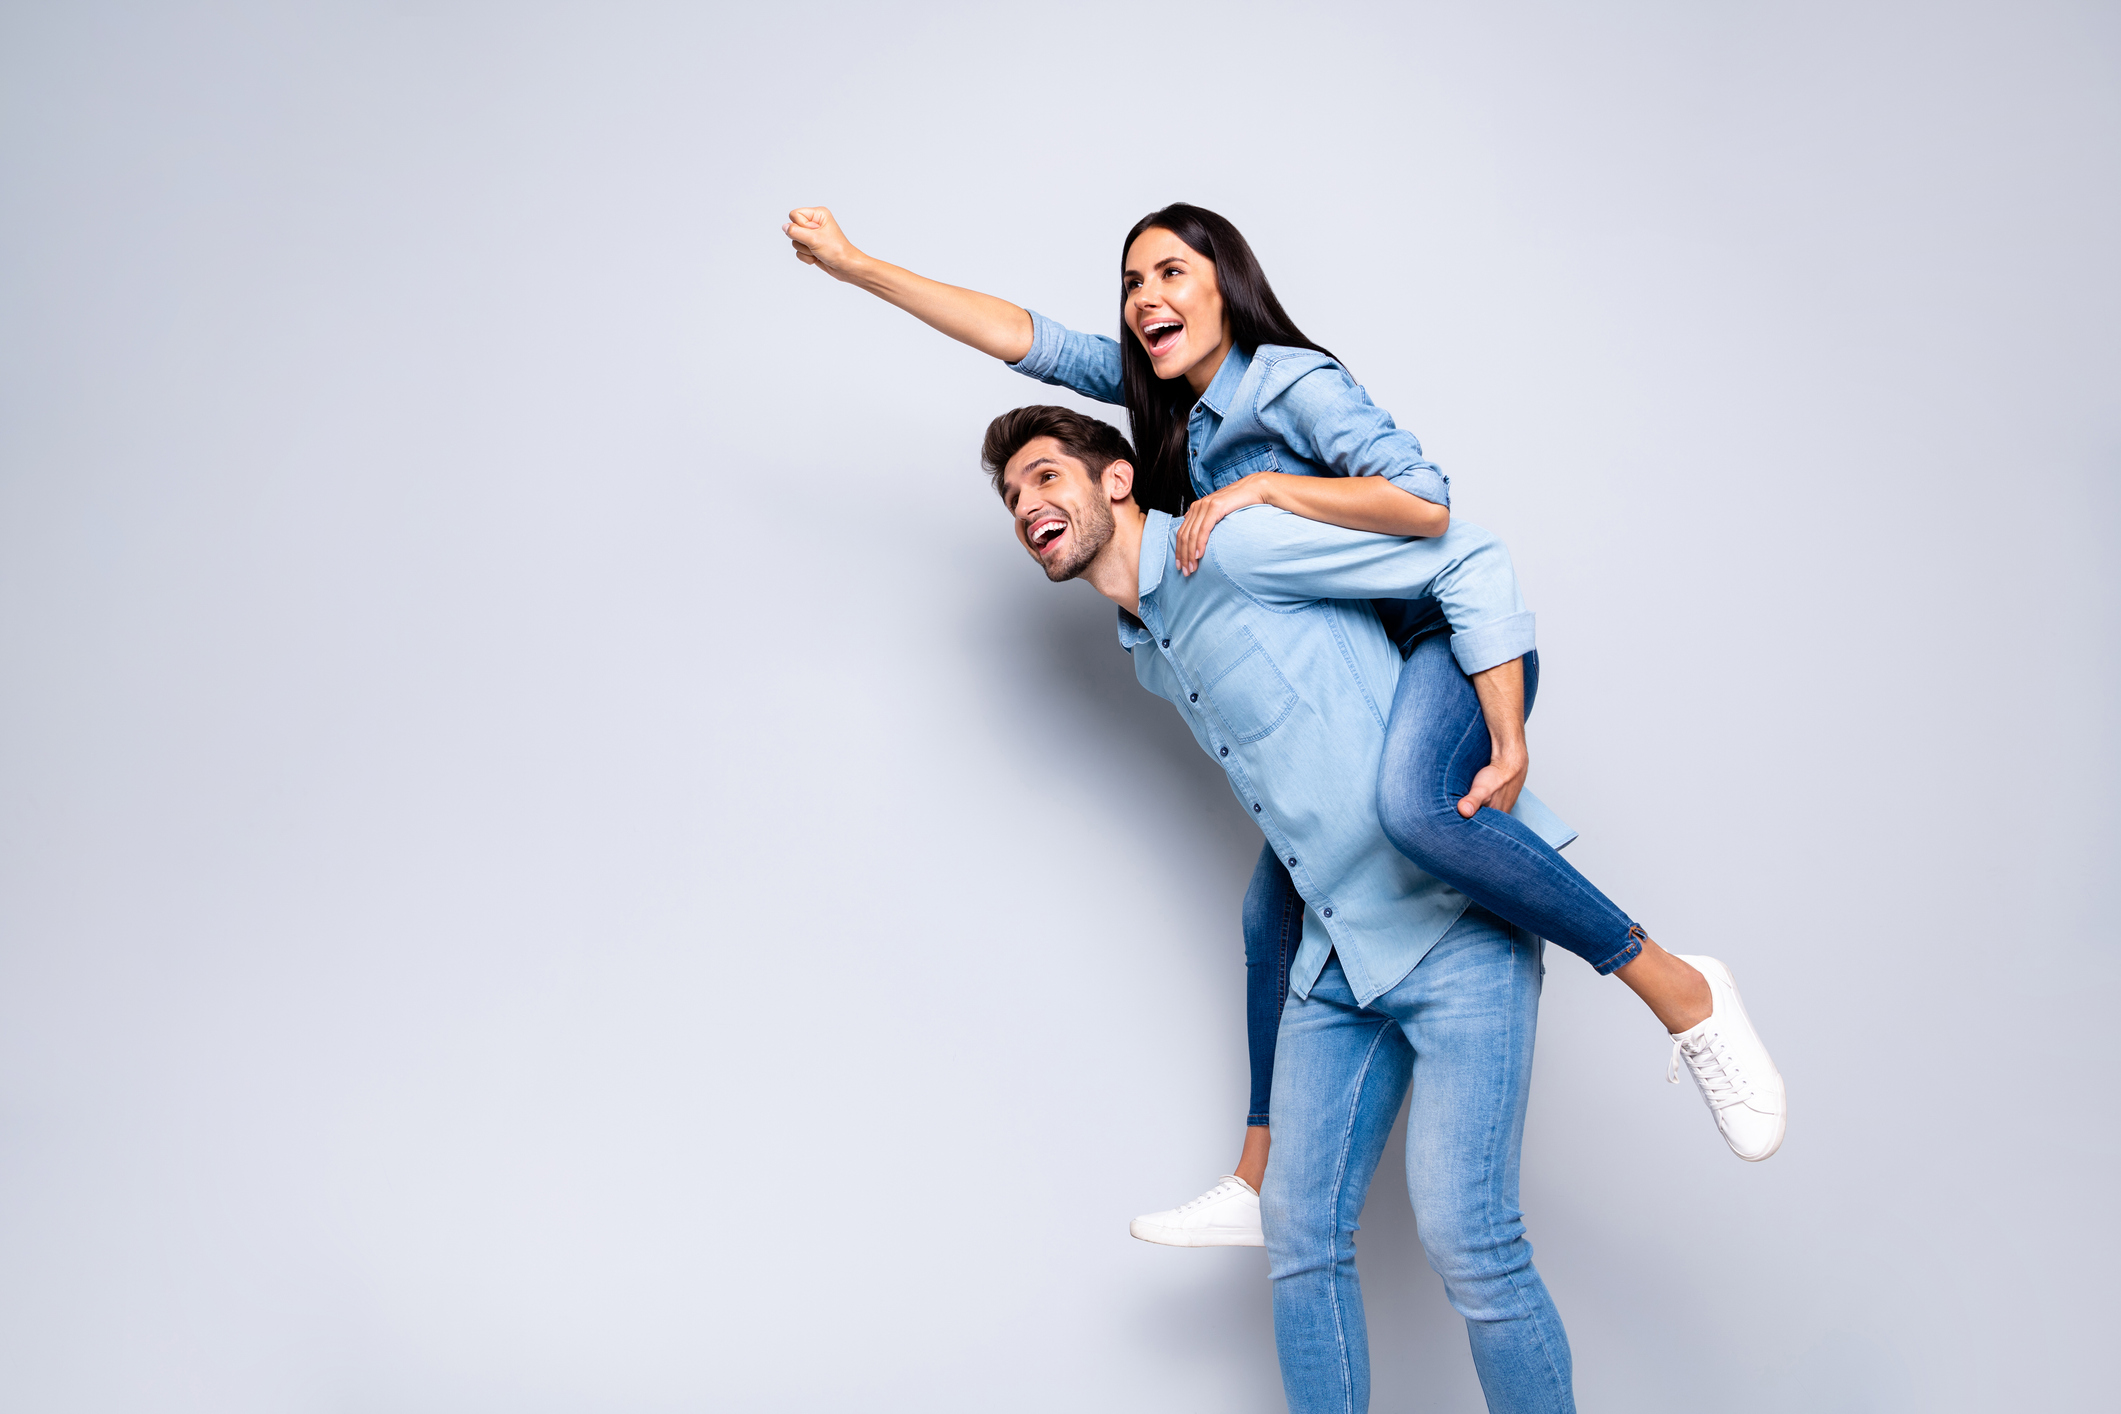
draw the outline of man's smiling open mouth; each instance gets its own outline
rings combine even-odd
[[[1035,554],[1042,557],[1067,529],[1067,523],[1062,517],[1046,515],[1038,518],[1028,530],[1027,539]]]
[[[1184,334],[1184,323],[1166,318],[1158,318],[1146,322],[1142,327],[1142,333],[1148,352],[1152,358],[1160,357],[1171,350]]]

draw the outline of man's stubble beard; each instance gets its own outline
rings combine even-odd
[[[1093,518],[1087,526],[1079,523],[1074,526],[1076,543],[1066,558],[1043,566],[1051,582],[1060,583],[1079,577],[1111,541],[1115,532],[1116,521],[1110,505],[1101,501],[1095,504]]]

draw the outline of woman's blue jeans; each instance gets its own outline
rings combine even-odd
[[[1562,1322],[1532,1260],[1519,1205],[1519,1163],[1543,973],[1540,939],[1476,905],[1468,909],[1404,980],[1366,1005],[1358,1005],[1336,959],[1329,960],[1308,997],[1290,1002],[1282,1021],[1273,1151],[1262,1192],[1262,1217],[1272,1280],[1276,1340],[1290,1414],[1363,1414],[1370,1402],[1367,1333],[1354,1244],[1357,1220],[1403,1098],[1409,1096],[1405,1170],[1421,1243],[1453,1306],[1464,1318],[1488,1409],[1496,1414],[1573,1414],[1571,1353]]]
[[[1457,804],[1491,756],[1491,741],[1476,692],[1450,652],[1447,635],[1434,634],[1418,641],[1403,665],[1387,730],[1378,788],[1380,820],[1389,839],[1413,862],[1508,922],[1578,954],[1604,975],[1639,955],[1642,935],[1631,919],[1538,835],[1506,813],[1484,807],[1469,820],[1458,815]],[[1263,848],[1246,896],[1243,917],[1248,975],[1248,1027],[1252,1081],[1248,1125],[1268,1124],[1277,1032],[1291,963],[1301,943],[1303,904],[1280,857],[1268,845]],[[1525,714],[1530,715],[1538,688],[1538,654],[1525,657]]]

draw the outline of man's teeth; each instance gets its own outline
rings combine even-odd
[[[1035,542],[1042,546],[1060,533],[1066,528],[1063,522],[1045,522],[1035,529],[1033,536]]]

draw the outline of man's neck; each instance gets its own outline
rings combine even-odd
[[[1082,575],[1101,593],[1120,607],[1138,616],[1141,548],[1147,514],[1135,502],[1129,501],[1113,508],[1114,530],[1112,537]]]

